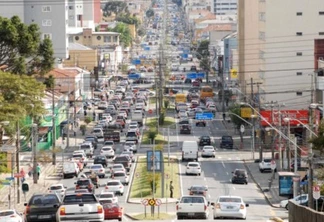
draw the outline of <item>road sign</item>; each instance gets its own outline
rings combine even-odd
[[[316,186],[313,186],[313,196],[315,200],[316,198],[316,200],[320,198],[320,187],[318,185],[314,185]]]
[[[274,170],[275,170],[276,166],[275,160],[271,160],[271,169]]]
[[[155,206],[155,199],[149,199],[148,202],[149,205],[151,206]]]
[[[242,124],[240,127],[240,132],[243,133],[244,133],[245,129],[244,125]]]
[[[149,201],[148,199],[144,199],[141,201],[142,205],[147,206]]]
[[[150,51],[150,47],[146,46],[144,48],[145,51]]]
[[[160,206],[162,203],[161,199],[156,199],[155,201],[155,205],[158,206]]]
[[[148,112],[150,114],[154,113],[153,112],[152,109],[149,109]]]
[[[212,120],[214,117],[213,113],[197,113],[195,117],[196,120]]]
[[[15,179],[13,178],[15,177],[8,177],[4,179],[10,181]]]
[[[197,73],[196,76],[197,74],[197,78],[205,78],[205,73]]]
[[[133,59],[135,60],[132,60],[132,64],[135,65],[140,65],[141,64],[141,60],[137,59]]]
[[[187,79],[196,79],[197,77],[197,73],[187,73],[186,76]]]
[[[133,74],[129,74],[128,77],[130,79],[139,79],[140,78],[140,74],[136,73],[131,73]]]
[[[135,175],[136,178],[139,178],[140,176],[139,172],[138,174],[137,172]]]

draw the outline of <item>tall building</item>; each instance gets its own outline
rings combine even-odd
[[[267,102],[276,101],[280,103],[285,103],[285,106],[294,109],[307,108],[311,101],[312,77],[314,73],[314,39],[324,39],[324,5],[322,0],[312,0],[311,4],[306,0],[273,0],[269,1],[263,0],[239,0],[238,9],[238,43],[239,65],[238,74],[242,91],[249,95],[253,89],[254,94],[260,95],[256,99],[260,98],[262,102]],[[259,94],[258,91],[257,84],[259,87]]]
[[[44,40],[44,38],[49,38],[53,41],[54,57],[64,59],[68,57],[68,37],[66,34],[68,27],[68,7],[67,0],[54,1],[52,0],[41,0],[43,1],[28,0],[12,1],[0,0],[0,16],[10,18],[13,16],[18,16],[24,23],[28,25],[34,23],[38,25],[42,34],[41,36]]]
[[[212,12],[216,15],[236,15],[237,13],[237,0],[212,0]]]

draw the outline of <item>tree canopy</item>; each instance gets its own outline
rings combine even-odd
[[[135,16],[131,16],[131,15],[127,13],[123,13],[121,14],[116,17],[116,21],[122,22],[128,24],[134,24],[136,28],[137,27],[140,25],[140,20]]]
[[[123,43],[124,47],[126,47],[130,46],[132,41],[132,37],[130,31],[130,30],[127,24],[119,22],[114,28],[108,28],[108,31],[117,32],[121,34],[120,37],[120,42]]]
[[[44,74],[52,69],[54,62],[52,44],[51,40],[46,38],[41,41],[41,35],[39,28],[36,24],[27,25],[21,22],[18,16],[13,16],[11,19],[0,17],[0,66],[6,67],[6,71],[16,74],[26,74],[31,75],[36,73],[40,74]]]
[[[317,135],[319,136],[315,137],[313,137],[308,141],[313,145],[312,149],[314,150],[316,150],[320,151],[321,154],[324,153],[324,125],[323,120],[319,126]]]
[[[112,14],[113,12],[117,17],[119,13],[124,12],[128,12],[128,10],[126,2],[118,1],[110,1],[106,3],[104,8],[103,11],[105,16],[111,16]]]
[[[203,58],[208,57],[210,56],[209,49],[209,42],[210,44],[209,40],[205,40],[201,41],[198,45],[199,45],[197,49],[197,58],[199,59]]]
[[[45,85],[34,78],[26,75],[14,75],[10,73],[2,72],[0,70],[0,86],[1,84],[0,93],[0,122],[5,121],[9,121],[10,125],[5,127],[7,133],[14,133],[9,129],[14,129],[15,123],[21,120],[27,116],[35,117],[39,117],[45,113],[44,104],[42,100],[44,96]]]

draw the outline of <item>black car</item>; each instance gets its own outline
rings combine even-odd
[[[198,127],[206,127],[206,121],[202,120],[197,120],[195,125]]]
[[[234,142],[233,141],[232,136],[222,136],[220,140],[220,148],[229,148],[233,149]]]
[[[177,124],[182,125],[189,125],[190,123],[189,124],[189,119],[180,119],[179,123]]]
[[[91,179],[87,178],[81,178],[76,181],[78,182],[75,182],[76,186],[75,185],[75,190],[80,189],[86,189],[90,192],[95,193],[95,185],[93,184]]]
[[[234,169],[236,170],[232,172],[233,176],[232,174],[232,181],[233,185],[235,183],[239,183],[248,184],[248,175],[246,170],[244,169]]]
[[[180,134],[191,134],[191,128],[189,124],[182,124],[180,127]]]
[[[29,199],[28,203],[25,203],[24,206],[26,206],[25,213],[25,221],[28,222],[35,222],[46,221],[52,222],[50,221],[56,222],[56,215],[57,211],[60,206],[62,201],[58,194],[54,193],[49,193],[51,194],[35,194]]]
[[[199,140],[199,146],[211,145],[211,140],[209,136],[201,136]]]
[[[95,150],[96,148],[97,150],[98,142],[99,144],[98,139],[96,136],[90,135],[88,136],[86,136],[85,141],[91,141],[92,144]]]
[[[107,167],[108,165],[108,161],[106,157],[107,156],[101,155],[97,156],[94,158],[94,164],[100,164],[104,167]]]
[[[206,196],[207,190],[208,192],[208,187],[204,185],[195,185],[191,186],[189,189],[188,187],[189,193],[189,195],[199,195]]]
[[[184,83],[187,84],[191,84],[192,83],[192,79],[187,79],[189,78],[185,79]]]

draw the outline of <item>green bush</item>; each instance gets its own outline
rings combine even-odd
[[[162,111],[159,117],[159,125],[164,125],[165,119],[165,113],[163,112]]]
[[[85,117],[84,121],[87,125],[88,124],[92,121],[92,118],[88,116],[86,117]]]
[[[168,109],[170,102],[169,100],[164,100],[164,105],[165,109]]]
[[[151,142],[153,142],[155,139],[157,135],[158,134],[156,130],[150,130],[148,133],[148,137]]]

